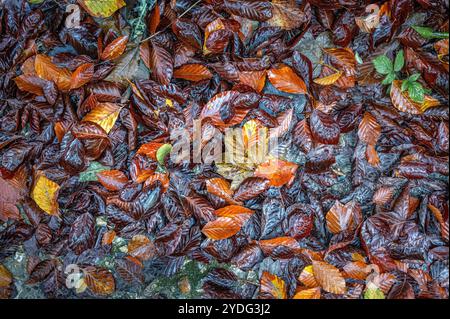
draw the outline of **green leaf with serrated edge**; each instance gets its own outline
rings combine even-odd
[[[156,154],[156,158],[159,164],[163,166],[165,165],[165,159],[167,155],[171,152],[173,147],[172,146],[171,144],[163,144],[158,150]]]
[[[385,299],[385,297],[382,291],[378,288],[374,286],[373,287],[369,287],[365,292],[364,295],[364,299]]]
[[[410,76],[409,76],[408,80],[412,82],[416,81],[420,78],[421,74],[419,73],[415,73],[413,74]]]
[[[408,87],[408,94],[410,98],[414,101],[418,103],[423,103],[425,95],[425,92],[423,87],[420,83],[416,82],[412,82]]]
[[[397,54],[394,63],[394,71],[397,72],[398,72],[403,68],[405,59],[404,58],[404,54],[403,50],[400,50]]]
[[[107,170],[111,169],[110,168],[99,163],[94,161],[90,163],[89,167],[84,171],[79,174],[79,181],[81,182],[98,181],[97,175],[96,174],[103,171]]]
[[[408,89],[408,88],[411,83],[411,81],[407,80],[403,80],[401,86],[401,91],[403,92]]]
[[[449,33],[447,32],[441,32],[433,31],[433,29],[429,27],[417,26],[412,26],[412,28],[424,38],[427,39],[442,39],[449,38]]]
[[[395,75],[394,73],[390,73],[390,75],[389,73],[381,83],[384,85],[387,85],[392,83],[395,79]]]
[[[392,73],[393,69],[393,64],[391,60],[386,56],[385,55],[381,55],[379,56],[373,60],[373,64],[377,72],[381,74],[386,74]]]

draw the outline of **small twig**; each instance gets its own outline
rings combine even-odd
[[[142,43],[147,41],[151,39],[157,35],[165,31],[170,27],[171,27],[173,23],[175,23],[176,20],[172,22],[162,30],[161,30],[146,38],[140,41],[140,43]],[[180,18],[187,14],[189,11],[199,4],[202,0],[199,0],[197,1],[183,12],[178,18]]]

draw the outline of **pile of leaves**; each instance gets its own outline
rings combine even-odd
[[[449,153],[448,100],[449,81],[447,0],[367,0],[241,0],[101,0],[4,0],[0,7],[0,298],[20,297],[23,289],[36,286],[47,298],[124,297],[123,290],[152,298],[171,297],[247,298],[311,299],[316,298],[375,299],[448,298],[449,274],[448,157]],[[280,143],[266,158],[245,165],[233,162],[197,163],[191,160],[175,163],[169,154],[174,146],[171,135],[182,128],[195,135],[194,120],[201,120],[201,148],[204,152],[210,140],[228,128],[243,128],[245,148],[264,143],[255,136],[257,129],[267,129]],[[162,278],[177,278],[175,286],[162,293],[152,289],[152,284]],[[11,264],[23,262],[23,275],[17,275]],[[195,282],[182,272],[195,272]]]

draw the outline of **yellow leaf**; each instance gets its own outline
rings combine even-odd
[[[113,127],[119,115],[121,108],[119,105],[112,103],[99,103],[93,110],[84,117],[83,121],[88,121],[96,123],[104,129],[108,134]]]
[[[104,18],[109,17],[115,12],[127,4],[122,0],[78,0],[81,6],[91,15],[95,17],[100,17]]]
[[[338,71],[338,72],[332,74],[321,78],[317,78],[313,80],[316,84],[323,85],[323,86],[330,85],[334,84],[342,75],[342,71]]]
[[[58,215],[57,193],[60,187],[59,185],[45,177],[44,175],[40,174],[38,176],[31,194],[31,197],[42,210],[51,215]]]

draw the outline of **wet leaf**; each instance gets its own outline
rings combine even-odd
[[[127,4],[122,0],[104,0],[100,1],[92,0],[78,0],[81,6],[90,14],[95,17],[100,17],[105,18],[109,17],[113,14],[118,10]]]
[[[273,86],[279,90],[283,92],[295,94],[305,94],[307,91],[306,85],[302,79],[288,66],[283,65],[277,68],[269,70],[268,77]]]
[[[57,197],[58,191],[60,187],[54,182],[46,177],[42,174],[38,174],[32,191],[31,193],[31,197],[41,209],[50,215],[59,215]]]

